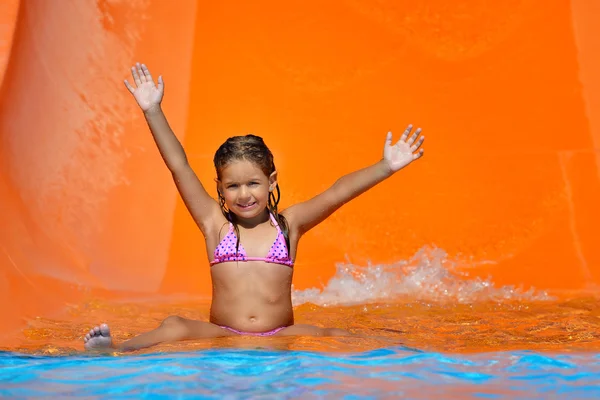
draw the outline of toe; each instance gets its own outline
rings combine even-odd
[[[102,324],[99,328],[100,332],[102,335],[103,336],[110,336],[110,332],[109,328],[107,324]]]
[[[96,326],[93,330],[95,335],[99,335],[100,333],[100,327]]]

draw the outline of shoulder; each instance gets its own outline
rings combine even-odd
[[[213,237],[219,238],[220,239],[227,234],[232,227],[230,220],[229,222],[221,212],[219,215],[215,215],[205,228],[205,235],[207,239]]]
[[[279,214],[285,218],[290,234],[293,233],[297,233],[298,231],[297,227],[298,227],[297,221],[298,211],[297,206],[293,205],[281,211]]]

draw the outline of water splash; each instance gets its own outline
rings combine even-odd
[[[499,287],[495,287],[491,279],[469,278],[468,273],[457,269],[457,261],[450,260],[444,250],[424,245],[412,258],[387,265],[373,265],[361,266],[350,263],[340,263],[336,265],[336,273],[322,289],[314,288],[303,290],[294,290],[292,297],[294,305],[312,303],[320,306],[337,305],[353,305],[395,300],[402,298],[430,301],[449,301],[463,304],[484,301],[495,301],[499,302],[515,300],[536,301],[545,301],[554,299],[543,291],[538,291],[533,288],[526,290],[511,285]]]

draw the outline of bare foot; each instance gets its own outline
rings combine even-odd
[[[100,350],[104,350],[113,348],[112,337],[111,337],[109,328],[107,324],[101,324],[100,326],[96,326],[87,333],[84,339],[84,345],[85,349],[89,351],[92,350],[96,351]]]

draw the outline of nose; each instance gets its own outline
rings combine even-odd
[[[248,188],[244,185],[242,185],[238,193],[240,194],[238,195],[240,200],[247,200],[250,196],[250,192]]]

